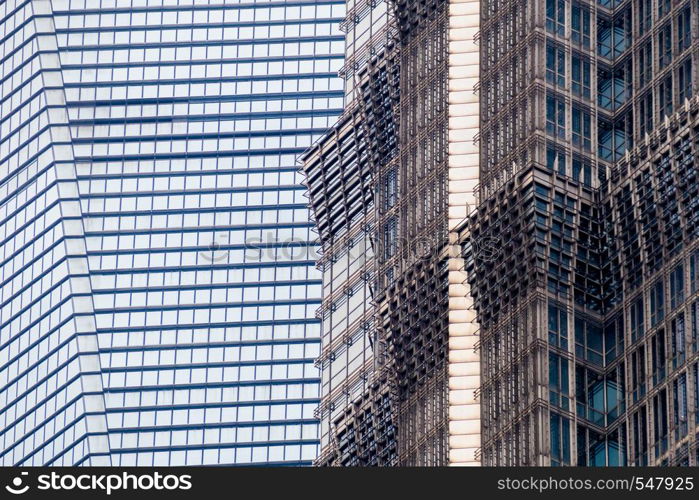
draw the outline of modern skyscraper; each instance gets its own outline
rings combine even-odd
[[[699,103],[698,99],[699,15],[696,3],[685,0],[484,0],[480,2],[388,1],[390,44],[371,61],[337,129],[307,154],[305,163],[314,211],[324,248],[324,321],[322,357],[322,464],[628,465],[699,464],[699,161]],[[343,300],[356,310],[358,276],[365,278],[372,296],[361,309],[363,330],[345,335]],[[360,271],[344,271],[350,264],[335,261],[352,230],[366,232]]]
[[[2,293],[0,315],[0,462],[4,465],[175,465],[272,463],[308,464],[316,457],[319,438],[314,411],[319,399],[319,375],[312,362],[320,353],[319,321],[313,316],[320,301],[321,280],[314,264],[314,240],[295,158],[338,118],[344,89],[337,75],[343,60],[343,34],[336,29],[346,9],[341,1],[60,0],[8,0],[0,4],[0,202],[2,233]]]
[[[699,187],[698,183],[699,103],[696,99],[699,13],[695,2],[669,0],[504,2],[485,0],[481,6],[481,91],[482,105],[480,204],[469,225],[471,243],[488,242],[489,252],[466,251],[467,269],[481,327],[483,462],[495,465],[686,465],[699,463],[698,429],[699,415],[697,292],[699,248]]]
[[[390,396],[386,380],[374,382],[379,372],[373,344],[377,332],[374,322],[375,309],[371,299],[375,265],[371,238],[375,230],[375,209],[373,188],[371,184],[371,162],[367,145],[370,140],[365,126],[370,118],[365,100],[368,86],[377,78],[376,89],[384,91],[388,101],[383,110],[390,115],[376,126],[386,127],[385,137],[391,139],[391,117],[396,81],[396,65],[388,63],[395,34],[395,27],[389,21],[389,6],[387,2],[368,3],[361,1],[349,3],[346,17],[340,26],[346,34],[346,61],[340,73],[345,80],[346,111],[334,128],[305,155],[305,170],[311,203],[320,237],[322,255],[317,265],[323,272],[323,303],[317,314],[322,320],[323,348],[317,362],[321,369],[321,391],[323,399],[317,413],[321,421],[321,453],[318,459],[319,464],[371,465],[396,463],[394,427],[390,413]],[[353,434],[360,430],[353,427],[354,415],[368,411],[364,431],[368,437],[355,443]],[[338,438],[347,442],[343,446],[358,447],[344,462],[336,448]],[[383,150],[383,156],[389,156],[392,152]]]
[[[478,78],[478,47],[474,44],[479,26],[478,1],[434,1],[418,2],[389,1],[370,8],[361,1],[349,5],[345,22],[348,50],[345,77],[349,78],[346,111],[334,130],[305,155],[305,167],[312,206],[324,250],[320,265],[323,271],[323,345],[321,357],[322,399],[320,407],[322,452],[317,463],[324,465],[437,465],[451,463],[477,464],[480,439],[479,408],[475,395],[479,385],[478,358],[473,351],[477,336],[455,230],[468,213],[478,175],[478,96],[474,92]]]

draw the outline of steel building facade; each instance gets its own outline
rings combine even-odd
[[[324,250],[320,265],[324,278],[323,307],[318,311],[323,320],[323,355],[318,359],[323,380],[319,413],[322,431],[319,465],[435,465],[479,462],[480,426],[476,390],[480,382],[476,345],[475,314],[470,303],[456,227],[468,213],[478,175],[478,99],[475,90],[478,77],[478,49],[474,42],[478,28],[478,1],[440,1],[356,3],[350,6],[344,26],[349,32],[369,33],[360,47],[349,36],[347,65],[352,64],[345,113],[335,129],[306,153],[304,163],[311,205]],[[380,22],[373,23],[371,13],[385,13]]]
[[[347,231],[364,231],[362,275],[370,293],[356,297],[351,278],[340,278],[324,264],[324,315],[346,298],[360,304],[365,335],[348,338],[334,322],[324,323],[323,357],[318,359],[325,382],[321,395],[322,451],[319,465],[412,465],[453,464],[522,465],[693,465],[699,463],[699,396],[698,195],[697,188],[699,14],[696,3],[685,0],[486,0],[479,2],[389,2],[387,25],[395,28],[394,42],[374,54],[336,131],[307,154],[305,166],[314,211],[326,254],[331,262],[345,241],[331,228],[333,199],[356,200],[363,214],[346,221]],[[344,348],[363,352],[360,362],[341,353]],[[346,138],[353,134],[360,147],[353,150]]]
[[[132,0],[7,0],[0,5],[0,171],[2,242],[2,294],[0,310],[0,462],[5,465],[74,465],[310,464],[318,452],[318,422],[313,413],[319,401],[319,374],[312,361],[320,354],[320,325],[314,314],[320,302],[321,278],[315,267],[315,246],[296,158],[335,122],[342,106],[343,86],[337,75],[343,60],[343,34],[336,29],[346,7],[339,1],[280,2]]]
[[[373,299],[376,263],[373,239],[376,235],[376,169],[395,153],[396,143],[393,113],[397,103],[398,67],[395,63],[395,23],[387,2],[372,4],[360,1],[348,4],[347,16],[340,26],[346,34],[346,61],[339,74],[345,79],[346,105],[344,114],[332,130],[303,156],[303,164],[313,216],[319,233],[322,254],[317,264],[323,275],[323,302],[317,313],[322,322],[322,351],[317,363],[321,371],[321,402],[317,411],[321,424],[321,452],[316,462],[321,465],[395,465],[397,461],[392,395],[386,374],[382,373],[385,346],[378,348],[375,304]]]
[[[482,454],[484,463],[494,465],[687,465],[699,463],[697,376],[698,365],[696,312],[697,196],[697,57],[699,53],[697,4],[685,1],[582,1],[550,0],[539,2],[482,1],[481,60],[482,141],[478,211],[467,221],[469,235],[463,235],[466,269],[481,329],[479,347],[482,369]]]

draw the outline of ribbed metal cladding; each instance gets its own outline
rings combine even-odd
[[[690,465],[699,463],[697,436],[699,417],[699,328],[697,200],[697,59],[699,55],[697,5],[687,1],[519,1],[485,0],[481,5],[481,133],[480,202],[460,238],[465,266],[480,326],[482,457],[486,465]]]
[[[383,170],[395,173],[398,196],[377,203],[377,224],[379,248],[377,263],[377,303],[379,336],[385,338],[388,346],[388,365],[397,410],[398,462],[402,465],[446,465],[448,461],[448,267],[442,251],[448,244],[448,73],[449,69],[448,46],[449,4],[445,1],[410,2],[392,2],[398,24],[400,45],[400,88],[398,157]]]
[[[323,248],[319,264],[324,276],[323,304],[318,313],[323,322],[323,349],[317,362],[322,372],[322,397],[318,412],[321,423],[321,453],[315,464],[334,466],[389,466],[398,464],[396,432],[396,408],[389,374],[386,341],[376,334],[376,302],[373,298],[376,282],[376,200],[395,195],[382,181],[387,177],[385,166],[396,158],[398,143],[399,64],[395,22],[389,10],[386,22],[359,47],[352,44],[350,63],[342,72],[347,80],[348,102],[344,115],[332,131],[309,151],[303,158],[311,205]],[[386,6],[374,5],[369,12],[363,3],[353,5],[349,10],[346,29],[350,31],[355,24],[384,15]]]
[[[389,2],[387,24],[376,36],[389,36],[386,42],[368,42],[374,56],[352,74],[352,98],[346,112],[347,121],[309,153],[304,160],[312,205],[324,247],[323,266],[325,276],[330,254],[340,254],[339,247],[345,244],[339,234],[362,224],[369,247],[371,297],[363,318],[371,318],[363,339],[369,339],[370,350],[361,369],[334,376],[333,360],[342,352],[334,347],[340,337],[347,339],[342,326],[324,334],[324,354],[319,361],[328,378],[319,412],[323,428],[323,452],[317,463],[321,465],[446,465],[449,460],[449,392],[448,361],[450,268],[449,263],[449,157],[448,153],[449,1],[414,2]],[[327,181],[337,167],[327,160],[341,150],[339,165],[352,154],[341,148],[351,134],[363,136],[351,146],[359,149],[359,168],[339,167],[344,176],[339,184]],[[363,179],[362,192],[371,194],[371,204],[365,203],[365,214],[348,223],[341,200],[354,200],[359,186],[358,175]],[[349,280],[329,286],[320,315],[329,314],[339,304],[337,291],[349,286]],[[364,61],[364,49],[353,47],[355,59]],[[331,189],[343,193],[335,198]]]

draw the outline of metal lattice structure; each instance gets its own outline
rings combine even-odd
[[[448,162],[447,139],[447,80],[448,68],[447,45],[448,3],[444,1],[412,2],[397,1],[393,4],[400,34],[400,87],[398,156],[383,166],[380,173],[377,206],[377,249],[376,292],[378,336],[388,344],[388,362],[385,368],[389,373],[397,408],[398,450],[400,465],[439,465],[447,462],[447,396],[448,282],[446,264],[440,257],[440,250],[448,243],[447,210],[447,176]]]
[[[331,337],[318,363],[328,363],[328,385],[320,410],[328,437],[319,464],[428,465],[483,462],[488,465],[627,465],[699,464],[699,271],[698,102],[699,10],[690,0],[539,0],[484,0],[478,9],[466,2],[391,0],[386,7],[387,21],[363,47],[352,45],[350,106],[331,146],[328,138],[306,158],[312,200],[328,260],[346,240],[332,235],[340,200],[355,200],[360,180],[364,194],[362,214],[346,224],[348,233],[362,231],[370,256],[363,270],[367,294],[361,321],[368,340],[361,368],[341,373],[353,360],[331,367],[348,335],[328,322]],[[333,148],[339,151],[352,135],[361,167],[345,168],[342,184],[331,182]],[[352,280],[328,288],[322,314],[340,307]],[[359,27],[368,7],[354,4],[348,17]],[[471,42],[480,43],[480,67],[469,66]],[[477,202],[476,211],[459,224],[471,199]],[[479,175],[473,176],[471,156],[480,156]],[[479,73],[480,81],[472,88],[467,81]],[[480,131],[469,125],[478,116]]]
[[[376,279],[376,216],[377,182],[383,165],[397,154],[397,117],[399,66],[396,58],[397,50],[395,23],[383,4],[359,2],[350,7],[343,28],[349,32],[363,21],[387,16],[361,47],[354,47],[341,73],[347,80],[347,91],[351,98],[343,116],[334,129],[304,155],[304,171],[309,189],[309,196],[322,247],[322,256],[318,264],[324,275],[324,301],[317,315],[323,320],[323,348],[317,363],[321,369],[323,397],[317,414],[321,421],[322,450],[316,464],[350,466],[395,465],[397,461],[395,410],[392,386],[384,367],[386,363],[386,345],[376,332],[376,303],[373,298]]]
[[[323,371],[324,397],[318,412],[324,427],[324,451],[317,463],[325,465],[435,465],[447,463],[447,404],[448,270],[442,249],[448,244],[447,211],[447,82],[448,66],[447,47],[448,1],[420,2],[387,2],[387,21],[362,48],[354,47],[346,74],[352,74],[351,99],[342,121],[304,157],[304,169],[324,253],[320,264],[329,280],[333,280],[331,268],[355,233],[365,239],[367,260],[341,284],[329,286],[320,312],[327,337],[319,362]],[[348,327],[340,326],[331,318],[359,277],[369,285],[362,316]],[[352,335],[356,324],[362,324],[365,354],[361,368],[335,376],[333,364]],[[367,7],[354,4],[347,19],[360,20]],[[355,361],[347,359],[338,365],[351,365]]]
[[[697,142],[699,138],[696,65],[699,54],[697,7],[686,1],[613,1],[599,2],[552,0],[537,2],[486,0],[481,6],[481,148],[480,204],[465,226],[462,241],[468,279],[480,323],[482,458],[487,465],[658,465],[699,463],[697,436],[699,385],[697,255]]]

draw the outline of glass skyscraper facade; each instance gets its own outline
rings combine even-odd
[[[0,462],[4,465],[109,465],[308,464],[316,457],[319,437],[314,411],[319,401],[319,374],[312,361],[319,355],[320,333],[315,311],[320,303],[321,278],[315,267],[314,240],[296,158],[334,122],[343,104],[343,85],[336,72],[342,67],[344,44],[338,25],[344,14],[344,1],[310,1],[103,0],[7,1],[0,5],[0,280]]]

